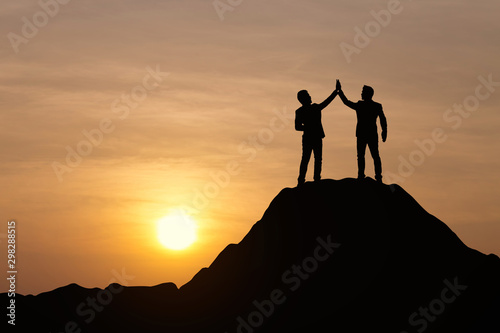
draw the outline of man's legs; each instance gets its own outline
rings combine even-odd
[[[313,147],[314,157],[315,161],[314,168],[314,180],[317,181],[321,180],[322,159],[322,139],[316,139],[318,140],[314,142]]]
[[[357,152],[358,172],[358,178],[363,179],[365,176],[365,172],[364,174],[365,168],[365,154],[367,142],[367,140],[363,138],[359,137],[357,139]]]
[[[374,161],[375,174],[375,178],[378,182],[382,180],[382,170],[381,159],[379,154],[378,143],[378,137],[369,140],[368,143],[371,155]]]
[[[312,153],[313,147],[310,143],[303,139],[302,142],[302,157],[300,165],[299,173],[298,182],[299,185],[305,182],[305,178],[309,161]]]

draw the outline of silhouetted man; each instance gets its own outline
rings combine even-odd
[[[378,137],[376,120],[379,116],[382,130],[382,139],[385,143],[387,136],[387,121],[382,109],[382,105],[372,100],[374,93],[373,88],[365,85],[362,90],[361,97],[363,99],[355,103],[347,99],[341,88],[340,82],[337,82],[337,88],[341,99],[345,105],[355,110],[357,115],[357,125],[356,129],[357,145],[358,179],[363,179],[365,176],[365,156],[366,146],[368,145],[372,157],[374,161],[375,171],[375,179],[382,183],[382,169],[381,160],[378,147]]]
[[[299,170],[298,185],[304,184],[308,165],[312,152],[314,152],[314,157],[315,161],[314,166],[314,180],[318,182],[321,178],[322,152],[322,140],[325,136],[321,120],[321,113],[324,108],[329,105],[338,94],[336,89],[326,100],[319,104],[313,103],[309,94],[305,89],[298,92],[297,97],[302,106],[296,110],[295,127],[296,131],[303,131],[302,142],[302,157]]]

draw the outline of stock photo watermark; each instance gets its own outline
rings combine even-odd
[[[393,17],[402,13],[404,8],[400,0],[389,0],[387,3],[386,9],[382,9],[378,11],[372,10],[371,9],[370,14],[373,19],[366,23],[363,28],[356,26],[354,28],[354,34],[352,42],[341,42],[339,45],[341,51],[344,56],[347,63],[351,63],[353,55],[359,55],[361,51],[370,45],[371,41],[382,33],[383,29],[388,27],[392,21]]]
[[[327,261],[342,244],[332,242],[331,235],[327,235],[326,240],[321,237],[316,238],[317,245],[314,249],[312,255],[304,258],[300,264],[294,264],[281,275],[281,280],[284,287],[274,289],[270,292],[269,297],[261,301],[255,300],[252,303],[254,310],[247,314],[236,318],[237,326],[236,333],[252,333],[264,324],[266,320],[272,316],[278,306],[284,304],[287,300],[286,294],[297,291],[301,287],[302,283],[308,280],[318,269],[321,263]]]
[[[66,151],[64,162],[52,161],[52,168],[59,182],[63,182],[63,177],[66,173],[70,173],[82,163],[84,158],[92,154],[93,150],[103,142],[106,135],[113,133],[116,128],[115,120],[105,117],[100,120],[96,127],[89,130],[85,129],[81,132],[84,138],[73,146],[68,145],[65,147]],[[158,64],[156,68],[146,67],[146,73],[143,78],[141,84],[136,85],[128,92],[122,94],[120,98],[115,99],[111,104],[111,111],[117,116],[118,120],[124,120],[128,118],[131,111],[139,107],[140,104],[144,102],[152,91],[158,88],[164,80],[170,73],[161,71]]]
[[[441,127],[435,127],[427,138],[413,140],[416,148],[410,152],[407,156],[399,155],[398,159],[399,163],[397,173],[387,172],[386,176],[389,183],[403,183],[416,172],[417,168],[423,165],[427,159],[437,151],[439,145],[447,141],[449,137],[449,131]],[[451,107],[444,111],[442,117],[443,121],[449,126],[451,130],[455,131],[461,128],[463,121],[479,110],[481,102],[488,100],[500,86],[500,81],[494,81],[492,72],[486,76],[481,75],[476,78],[480,83],[476,85],[474,92],[464,98],[461,103],[456,103]]]
[[[197,214],[208,206],[211,200],[217,197],[222,189],[227,188],[230,183],[232,178],[240,174],[244,165],[255,160],[258,154],[265,149],[265,147],[273,142],[277,133],[281,132],[291,124],[295,116],[294,112],[289,112],[287,108],[283,108],[282,112],[278,110],[273,110],[273,115],[270,119],[267,125],[248,137],[238,145],[237,150],[239,158],[228,161],[222,169],[215,171],[209,173],[211,180],[206,182],[201,189],[197,188],[194,192],[193,198],[190,205],[185,205],[182,209],[188,216],[190,213]]]
[[[36,37],[41,29],[48,25],[51,19],[52,19],[60,13],[61,7],[68,4],[71,0],[38,0],[39,9],[30,17],[22,16],[21,21],[22,25],[19,33],[11,32],[7,33],[7,37],[15,53],[19,53],[20,49],[19,49],[22,44],[26,45],[31,40]]]
[[[224,21],[226,12],[232,12],[244,2],[244,0],[213,0],[212,4],[218,16],[221,21]]]
[[[456,276],[451,283],[447,278],[443,282],[445,286],[441,291],[438,297],[432,300],[425,306],[419,307],[418,311],[413,312],[409,317],[408,320],[409,325],[413,328],[411,331],[401,331],[401,333],[406,333],[415,332],[422,333],[427,330],[428,326],[437,320],[439,316],[443,314],[448,307],[468,288],[468,286],[460,284]]]
[[[16,321],[16,298],[15,300],[16,292],[17,269],[16,256],[16,221],[8,221],[7,224],[7,267],[7,279],[9,286],[7,294],[9,300],[7,310],[8,324],[14,326]]]
[[[120,272],[114,269],[111,272],[113,276],[110,280],[107,288],[98,291],[95,296],[89,296],[83,301],[78,304],[75,310],[76,314],[83,320],[84,324],[89,325],[95,320],[98,314],[104,311],[106,306],[110,305],[115,296],[123,291],[125,287],[123,286],[128,286],[130,281],[134,280],[136,276],[127,275],[124,267]],[[60,332],[82,332],[82,325],[74,321],[69,321],[64,325],[64,329]]]

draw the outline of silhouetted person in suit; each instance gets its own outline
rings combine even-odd
[[[378,146],[378,137],[376,120],[379,116],[382,130],[382,141],[385,142],[387,137],[387,121],[382,109],[382,105],[372,100],[374,93],[373,87],[367,86],[363,86],[361,97],[363,99],[355,103],[347,99],[343,92],[339,81],[337,81],[337,88],[341,99],[345,105],[355,110],[357,115],[357,125],[356,129],[357,145],[358,179],[365,179],[365,156],[366,146],[368,145],[372,157],[374,161],[375,171],[375,179],[382,183],[382,166]]]
[[[304,184],[308,165],[312,152],[314,152],[314,157],[315,161],[314,166],[314,180],[318,182],[321,178],[322,154],[322,140],[325,136],[321,120],[321,113],[324,108],[329,105],[338,94],[337,90],[333,91],[331,95],[320,104],[313,103],[310,95],[305,89],[298,92],[297,97],[302,106],[296,110],[295,127],[296,131],[303,131],[302,142],[302,157],[299,170],[298,185]]]

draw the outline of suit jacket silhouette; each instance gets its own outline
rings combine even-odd
[[[356,102],[349,101],[341,91],[340,96],[345,105],[356,111],[357,116],[356,137],[372,138],[378,136],[376,123],[377,117],[380,117],[380,121],[382,129],[382,131],[387,131],[387,121],[382,108],[382,104],[372,101],[374,100],[360,100]]]
[[[298,131],[303,131],[303,135],[304,139],[321,139],[325,137],[325,133],[322,124],[321,120],[322,116],[322,110],[326,107],[320,104],[313,103],[309,105],[303,106],[296,110],[295,125],[295,129]]]

